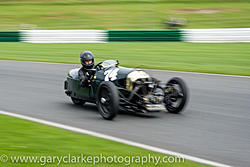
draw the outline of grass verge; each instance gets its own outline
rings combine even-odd
[[[250,13],[250,0],[195,0],[83,0],[11,0],[0,0],[0,30],[16,30],[24,28],[31,29],[35,28],[38,29],[162,29],[167,27],[163,24],[164,20],[171,18],[185,19],[189,22],[185,28],[245,28],[250,27],[249,17]]]
[[[170,43],[165,42],[161,43],[136,42],[134,43],[116,43],[94,44],[42,44],[20,43],[1,43],[0,55],[0,59],[5,60],[32,61],[49,62],[66,63],[79,64],[79,55],[82,50],[89,50],[93,52],[96,58],[96,62],[108,59],[115,59],[120,60],[120,66],[169,70],[186,71],[196,72],[215,73],[225,74],[242,75],[250,76],[250,48],[248,43],[227,43],[215,44],[193,43],[174,42]]]
[[[81,155],[93,157],[101,154],[105,157],[111,156],[134,157],[138,156],[141,157],[150,155],[160,157],[161,161],[165,155],[134,147],[103,139],[76,133],[40,124],[16,118],[3,115],[0,115],[0,156],[6,155],[8,158],[8,162],[0,162],[0,166],[35,166],[39,165],[56,166],[58,162],[49,160],[51,156],[66,156],[65,163],[58,164],[61,166],[93,166],[93,162],[89,163],[74,163],[79,161],[72,161],[69,163],[68,155],[71,154],[71,160]],[[185,160],[185,162],[167,163],[159,163],[158,166],[180,166],[184,167],[205,166],[205,165]],[[23,163],[11,163],[11,156],[21,156],[31,156],[38,157],[36,164],[33,158],[33,163],[23,161]],[[94,166],[118,166],[116,165],[127,166],[124,164],[128,164],[128,158],[127,161],[122,163],[98,163]],[[144,166],[156,166],[151,159],[151,163],[145,163]],[[134,163],[130,163],[130,166],[141,166],[141,163],[135,163],[135,160]]]

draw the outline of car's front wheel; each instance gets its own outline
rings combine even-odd
[[[188,98],[188,90],[184,81],[181,79],[177,77],[173,78],[166,84],[165,92],[165,96],[164,100],[166,109],[171,113],[175,113],[176,114],[182,111],[185,105]]]
[[[119,96],[118,91],[115,85],[111,82],[107,81],[103,81],[100,85],[98,89],[97,96],[97,107],[99,112],[104,119],[111,120],[116,116],[119,110]]]

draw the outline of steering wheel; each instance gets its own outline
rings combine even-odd
[[[100,65],[104,62],[98,62],[100,63],[96,64],[94,68],[98,71],[102,69],[103,67]]]

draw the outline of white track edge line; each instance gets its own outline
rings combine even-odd
[[[187,74],[202,75],[213,76],[224,77],[241,78],[245,78],[250,79],[250,76],[235,75],[225,74],[209,73],[194,72],[182,71],[165,70],[155,69],[148,69],[138,68],[134,67],[134,69],[139,69],[151,71],[163,71],[173,73]],[[61,63],[45,62],[39,62],[29,61],[25,61],[19,60],[21,61],[15,60],[0,60],[0,62],[6,61],[10,62],[11,61],[17,62],[21,62],[37,64],[41,64],[58,65],[64,65],[68,66],[70,65],[75,66],[79,65],[80,67],[80,64],[71,64]]]
[[[152,151],[161,153],[175,156],[184,158],[184,159],[192,161],[197,162],[204,164],[210,165],[218,167],[233,167],[228,165],[212,161],[196,157],[185,154],[180,153],[171,151],[165,149],[159,148],[152,146],[135,142],[124,139],[119,138],[107,135],[100,133],[95,132],[88,130],[83,129],[70,126],[57,123],[44,120],[31,117],[19,114],[9,112],[0,110],[0,114],[14,117],[19,118],[26,120],[43,124],[59,128],[75,132],[89,135],[105,139],[121,143],[137,147]]]

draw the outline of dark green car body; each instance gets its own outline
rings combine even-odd
[[[81,68],[73,69],[68,73],[67,80],[66,80],[64,85],[65,93],[69,96],[74,98],[81,99],[88,102],[95,102],[96,98],[97,90],[102,81],[110,81],[114,83],[117,87],[126,88],[126,80],[127,76],[130,72],[135,71],[135,69],[129,68],[121,67],[117,65],[113,65],[113,66],[100,69],[96,70],[89,86],[85,87],[81,87],[80,84],[78,76],[78,70]],[[106,76],[115,71],[115,78],[110,77]]]

